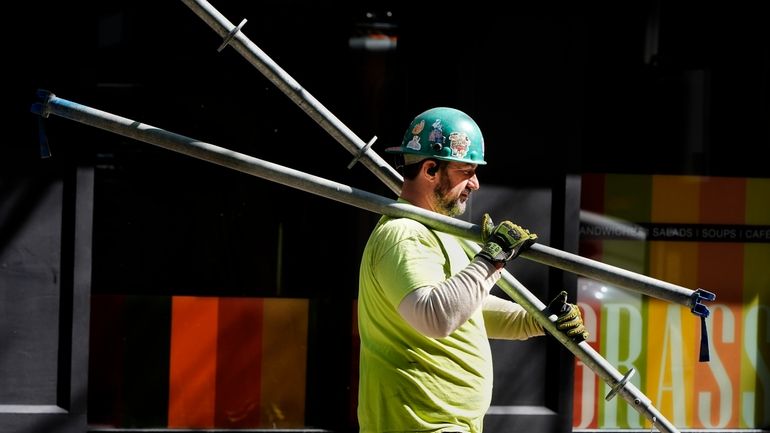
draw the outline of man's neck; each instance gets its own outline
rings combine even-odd
[[[406,201],[415,206],[432,211],[435,211],[431,197],[432,197],[430,193],[426,191],[422,191],[418,188],[403,187],[400,198]]]

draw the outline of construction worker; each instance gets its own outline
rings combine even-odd
[[[376,225],[366,245],[360,266],[358,312],[361,346],[360,357],[358,419],[361,432],[481,432],[483,417],[490,405],[493,377],[490,338],[521,340],[545,334],[542,326],[518,304],[489,294],[506,263],[535,242],[536,235],[508,220],[496,225],[485,214],[483,247],[471,261],[454,236],[433,230],[412,219],[383,216]],[[453,108],[436,107],[417,115],[407,130],[400,146],[386,149],[402,160],[397,165],[405,179],[399,200],[440,214],[454,217],[463,213],[470,195],[480,187],[476,171],[479,165],[484,165],[484,141],[478,125],[466,114]],[[564,292],[560,299],[559,327],[577,338],[585,338],[586,333],[577,306],[567,303]]]

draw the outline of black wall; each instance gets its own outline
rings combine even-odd
[[[704,5],[699,3],[613,2],[527,5],[478,2],[461,8],[396,2],[219,2],[212,4],[235,24],[246,18],[245,34],[365,142],[376,134],[375,151],[397,143],[412,116],[430,106],[451,105],[469,112],[485,132],[489,164],[480,171],[481,182],[507,186],[549,183],[565,175],[596,172],[768,177],[770,172],[760,155],[770,147],[768,82],[770,33],[756,5]],[[94,287],[122,287],[140,291],[193,292],[216,283],[235,295],[248,288],[276,285],[279,247],[291,258],[282,266],[306,266],[309,272],[290,272],[281,280],[289,294],[306,295],[309,285],[303,276],[325,271],[304,257],[321,252],[354,264],[374,215],[60,118],[43,119],[28,112],[37,88],[49,89],[57,96],[389,197],[393,194],[361,165],[346,169],[352,156],[231,47],[217,53],[221,39],[182,2],[60,2],[24,3],[6,31],[10,103],[5,104],[8,137],[0,153],[0,175],[11,177],[35,169],[79,163],[96,164],[95,240],[103,253],[95,256]],[[385,31],[398,36],[398,50],[374,53],[349,48],[348,39],[374,23],[392,25]],[[54,156],[43,160],[37,155],[41,123]],[[355,285],[355,274],[344,274],[344,286]]]
[[[688,174],[764,177],[769,173],[755,155],[767,148],[770,137],[768,118],[769,35],[758,3],[704,4],[700,2],[571,2],[536,5],[481,1],[456,7],[426,3],[386,2],[218,2],[212,4],[234,23],[246,18],[245,34],[365,141],[377,134],[377,151],[397,141],[413,115],[433,105],[453,105],[470,113],[482,125],[491,162],[485,177],[498,183],[513,172],[526,175],[557,172],[618,172]],[[59,96],[288,165],[345,178],[346,173],[368,188],[378,186],[364,170],[344,171],[348,154],[233,49],[217,52],[221,39],[182,2],[42,2],[23,2],[3,29],[10,104],[5,104],[15,143],[4,148],[2,162],[34,161],[36,118],[27,111],[37,87],[47,88]],[[382,54],[349,49],[348,38],[360,30],[359,23],[372,22],[397,24],[398,50]],[[125,161],[123,153],[147,152],[147,146],[130,144],[113,148],[104,143],[97,150],[115,152],[117,162]],[[92,134],[81,128],[66,136]],[[60,156],[75,149],[58,149]]]

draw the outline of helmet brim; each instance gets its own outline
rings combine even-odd
[[[397,154],[407,154],[420,156],[426,159],[429,158],[446,161],[465,163],[480,165],[485,165],[488,163],[484,160],[478,161],[470,160],[463,158],[449,157],[438,155],[427,155],[423,153],[418,151],[414,151],[410,149],[405,149],[400,146],[395,146],[383,149],[386,153]]]

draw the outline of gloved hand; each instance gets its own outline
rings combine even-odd
[[[578,343],[587,339],[589,335],[585,328],[580,311],[577,305],[566,302],[567,298],[567,291],[562,291],[547,305],[547,310],[552,314],[557,315],[556,325],[558,329],[564,332],[574,341]]]
[[[482,225],[482,236],[484,243],[482,250],[475,255],[485,258],[493,263],[503,263],[517,256],[524,250],[530,247],[537,240],[537,235],[509,221],[504,221],[496,226],[492,222],[489,214],[484,214]]]

